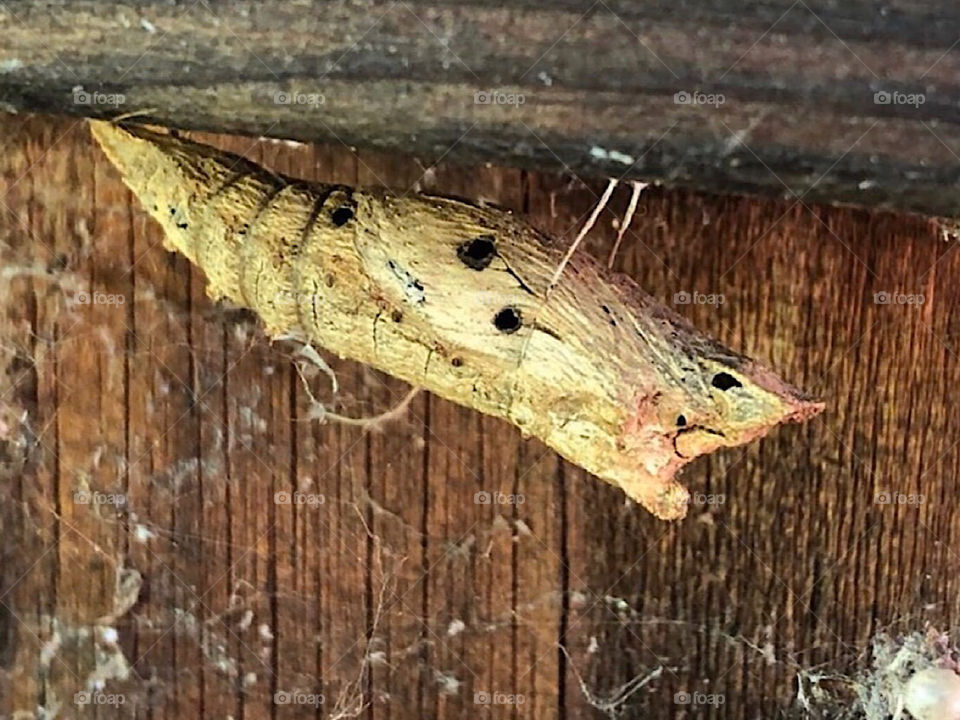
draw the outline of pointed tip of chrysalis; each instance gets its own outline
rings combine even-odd
[[[759,363],[750,360],[742,369],[743,374],[750,378],[755,385],[773,395],[779,399],[782,407],[782,417],[774,423],[801,422],[816,416],[826,408],[825,403],[802,390],[786,382],[775,373]]]
[[[648,461],[631,477],[618,477],[616,481],[629,495],[662,519],[679,519],[686,516],[690,495],[676,477],[683,467],[698,457],[724,447],[737,447],[759,439],[781,424],[808,420],[825,410],[824,403],[785,381],[762,364],[730,352],[705,353],[698,358],[705,382],[693,393],[662,394],[656,398],[663,407],[661,417],[673,417],[675,426],[662,434],[644,430],[643,420],[652,420],[650,405],[642,402],[638,405],[638,414],[628,425],[626,442],[641,452]]]

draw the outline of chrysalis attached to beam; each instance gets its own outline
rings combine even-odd
[[[206,272],[211,297],[226,297],[259,313],[270,336],[297,335],[342,357],[363,362],[452,401],[511,422],[589,472],[617,486],[662,519],[683,517],[689,493],[673,478],[678,470],[700,454],[752,441],[780,422],[805,419],[823,408],[761,366],[704,336],[673,312],[657,303],[626,277],[614,275],[584,253],[571,257],[555,287],[550,283],[564,256],[564,248],[511,213],[438,197],[398,195],[280,177],[234,155],[148,129],[91,122],[93,133],[128,185],[166,232],[167,247],[181,252]]]

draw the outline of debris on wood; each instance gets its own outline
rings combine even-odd
[[[845,672],[820,670],[803,670],[799,671],[795,712],[790,717],[799,720],[828,717],[838,720],[954,720],[960,716],[960,649],[953,644],[947,634],[931,629],[926,632],[914,632],[898,637],[883,633],[875,637],[870,648],[868,664]]]

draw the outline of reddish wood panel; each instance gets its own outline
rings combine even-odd
[[[376,432],[316,420],[290,344],[267,342],[249,313],[209,302],[201,273],[162,248],[162,239],[78,122],[8,115],[0,128],[0,210],[3,386],[0,395],[0,522],[7,540],[0,552],[0,716],[44,708],[57,717],[244,718],[370,717],[591,717],[629,680],[664,669],[618,708],[623,717],[767,717],[790,705],[798,667],[851,662],[875,632],[888,627],[952,626],[959,608],[956,511],[960,318],[960,256],[933,222],[884,214],[647,189],[617,264],[668,304],[678,292],[723,296],[722,304],[677,304],[677,309],[727,343],[763,360],[829,403],[824,416],[692,464],[683,477],[700,499],[683,523],[665,524],[507,425],[421,393],[401,419]],[[204,138],[300,178],[420,189],[492,201],[526,213],[540,228],[571,239],[603,185],[507,169],[442,165],[428,171],[411,158],[230,137]],[[409,390],[402,383],[355,364],[327,358],[340,384],[335,397],[323,372],[303,370],[312,393],[334,412],[365,416],[393,408]],[[604,257],[609,251],[630,190],[621,187],[584,249]],[[678,704],[684,692],[723,696],[723,706]],[[924,296],[918,304],[878,303],[877,292]]]

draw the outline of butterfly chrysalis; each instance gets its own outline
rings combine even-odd
[[[565,249],[510,212],[449,199],[315,183],[275,175],[242,158],[156,130],[92,121],[93,134],[145,208],[163,226],[168,247],[183,253],[206,273],[212,298],[226,297],[259,313],[270,336],[297,335],[340,356],[363,362],[450,400],[509,421],[595,475],[619,487],[659,517],[670,519],[684,516],[689,493],[673,477],[681,467],[701,454],[753,440],[781,422],[808,418],[823,408],[757,363],[704,336],[676,314],[656,302],[625,276],[612,274],[583,252],[571,258],[560,283],[550,286]]]

